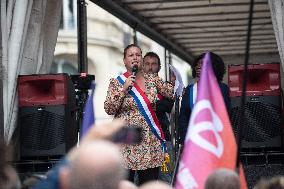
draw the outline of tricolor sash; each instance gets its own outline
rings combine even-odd
[[[195,83],[189,87],[189,105],[191,110],[191,112],[196,101],[197,93],[197,83]]]
[[[128,93],[133,97],[138,107],[139,111],[141,114],[145,119],[152,132],[160,141],[161,142],[163,151],[165,152],[166,148],[164,134],[161,127],[157,117],[152,107],[148,98],[136,83],[134,83],[133,87],[129,91]],[[127,72],[123,74],[118,76],[117,79],[123,86],[126,80],[126,79],[131,75]]]

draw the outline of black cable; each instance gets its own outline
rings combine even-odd
[[[253,16],[253,14],[254,0],[251,0],[250,3],[249,17],[248,24],[247,36],[246,43],[245,59],[244,64],[243,78],[242,87],[242,94],[241,99],[240,116],[238,122],[238,136],[237,140],[238,144],[237,149],[237,155],[236,166],[237,170],[239,169],[240,155],[240,154],[242,147],[242,143],[243,127],[245,119],[244,120],[245,115],[245,111],[246,93],[247,82],[248,72],[248,67],[249,57],[250,45],[251,31]]]

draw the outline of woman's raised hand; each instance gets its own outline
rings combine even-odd
[[[126,79],[126,80],[124,84],[123,89],[124,92],[128,92],[133,86],[135,81],[136,76],[132,75],[130,76]]]

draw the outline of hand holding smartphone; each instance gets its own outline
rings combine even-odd
[[[123,127],[117,132],[113,135],[111,140],[116,143],[131,144],[137,144],[141,143],[142,139],[142,128],[135,125],[130,125],[132,126],[127,126]]]

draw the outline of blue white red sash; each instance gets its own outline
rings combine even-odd
[[[165,153],[166,147],[164,135],[157,117],[152,107],[148,98],[136,83],[135,82],[129,93],[134,99],[142,116],[144,117],[151,130],[155,136],[159,139],[162,145],[163,150]],[[127,72],[123,74],[118,76],[117,79],[123,86],[126,80],[126,79],[131,75]]]
[[[194,105],[196,101],[197,93],[197,83],[195,83],[189,87],[189,105],[191,110],[192,110]]]

